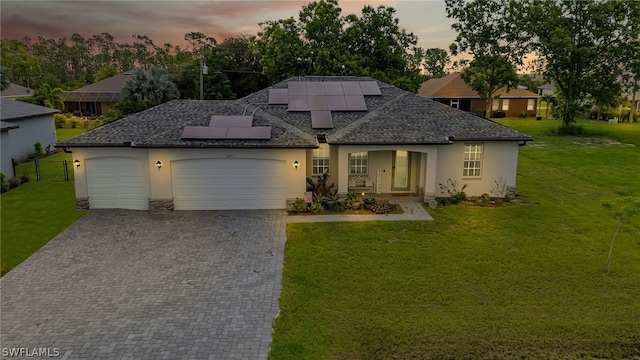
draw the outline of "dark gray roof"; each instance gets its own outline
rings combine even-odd
[[[63,96],[63,101],[84,102],[117,102],[121,97],[121,91],[125,82],[131,75],[133,71],[126,71],[126,72],[116,75],[75,90],[65,92]]]
[[[32,94],[32,90],[26,87],[19,85],[11,83],[7,89],[0,91],[0,96],[3,97],[12,97],[31,96]]]
[[[52,114],[59,112],[59,110],[46,107],[23,102],[19,101],[2,98],[1,101],[0,116],[0,120],[7,121],[11,120],[12,121],[20,119],[33,117]]]
[[[450,107],[379,81],[381,96],[364,96],[369,111],[346,112],[332,111],[334,129],[312,129],[310,112],[289,112],[286,105],[267,105],[270,88],[287,88],[288,81],[365,81],[374,79],[351,77],[296,77],[284,81],[235,101],[217,101],[175,100],[113,122],[59,144],[59,146],[125,146],[164,147],[317,147],[317,135],[324,134],[329,144],[449,144],[453,140],[479,141],[502,140],[529,141],[531,137],[496,123]],[[272,137],[268,140],[187,140],[180,137],[184,126],[207,126],[212,115],[242,115],[246,107],[247,116],[255,112],[253,126],[272,126]]]
[[[19,125],[14,123],[4,121],[0,121],[0,131],[7,131],[13,129],[19,128]]]

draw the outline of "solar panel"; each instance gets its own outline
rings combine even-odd
[[[212,115],[209,126],[218,127],[235,127],[239,126],[244,127],[251,127],[253,120],[253,116],[226,116]]]
[[[362,94],[362,90],[360,86],[360,83],[356,81],[349,82],[345,81],[346,82],[342,82],[342,85],[344,92],[345,95],[355,95]]]
[[[344,95],[344,91],[341,82],[324,82],[324,90],[326,95]]]
[[[309,110],[313,111],[320,110],[328,110],[326,98],[323,94],[322,96],[308,96],[308,104]]]
[[[227,135],[228,127],[220,127],[198,126],[186,126],[183,130],[181,137],[183,139],[225,139]]]
[[[324,98],[326,98],[327,106],[328,110],[335,111],[346,111],[348,110],[346,100],[344,95],[328,95]]]
[[[308,82],[306,83],[307,91],[307,95],[324,95],[325,91],[324,86],[322,82]]]
[[[271,139],[271,127],[259,127],[228,127],[227,139]]]
[[[269,96],[268,103],[271,105],[276,105],[287,104],[288,102],[288,90],[286,89],[270,89],[269,92]]]
[[[288,100],[288,111],[309,111],[307,96],[305,95],[289,95]]]
[[[289,82],[288,83],[288,95],[306,95],[307,93],[306,82],[291,81]]]
[[[363,95],[381,95],[381,91],[380,90],[377,82],[375,81],[360,81],[360,86],[362,90]]]
[[[366,111],[367,107],[363,95],[345,95],[347,106],[348,111]]]
[[[311,111],[311,121],[313,129],[330,129],[334,127],[332,119],[331,111]]]

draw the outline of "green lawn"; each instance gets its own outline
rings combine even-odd
[[[57,128],[56,131],[56,141],[62,141],[67,139],[81,134],[87,131],[86,129],[82,128]]]
[[[281,312],[276,322],[270,359],[370,359],[519,358],[540,359],[563,358],[634,358],[640,354],[640,218],[622,228],[615,245],[611,275],[606,275],[606,260],[610,241],[615,229],[615,220],[600,202],[624,196],[640,196],[640,125],[581,122],[586,130],[602,136],[560,137],[550,133],[560,122],[551,120],[501,119],[501,123],[535,136],[536,141],[520,149],[518,193],[530,202],[496,208],[450,206],[429,210],[436,220],[429,222],[319,223],[289,225],[285,252]]]
[[[36,182],[34,177],[33,180],[1,195],[0,200],[1,204],[0,217],[1,222],[0,245],[1,273],[4,274],[19,264],[44,245],[63,230],[82,216],[86,212],[75,210],[75,200],[74,185],[73,181],[65,182]],[[71,163],[71,154],[58,153],[46,159],[51,160],[66,160]],[[28,173],[25,169],[33,163],[19,165],[16,170],[17,174]],[[72,181],[73,172],[69,163],[69,170]],[[42,171],[51,171],[49,167],[44,167]]]

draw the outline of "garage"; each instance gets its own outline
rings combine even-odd
[[[142,160],[133,158],[115,157],[107,158],[87,159],[87,178],[89,201],[90,208],[95,209],[111,209],[115,208],[137,210],[148,210],[148,183],[145,169],[147,168]]]
[[[223,158],[221,159],[198,159],[174,161],[172,165],[172,184],[175,210],[220,210],[243,209],[285,209],[286,205],[284,173],[285,160]]]

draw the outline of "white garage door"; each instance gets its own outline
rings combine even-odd
[[[252,159],[196,159],[172,162],[172,178],[175,210],[218,210],[241,209],[286,209],[286,202],[284,184],[284,174],[285,162],[276,160]]]
[[[95,209],[107,209],[114,208],[140,210],[148,210],[148,194],[145,163],[141,160],[129,158],[100,158],[87,160],[87,182],[88,187],[90,208]]]

